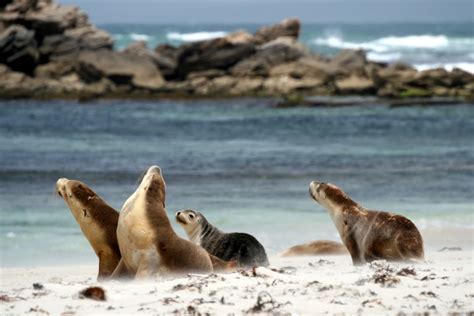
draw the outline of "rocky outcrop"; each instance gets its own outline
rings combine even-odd
[[[101,79],[106,78],[118,85],[130,85],[136,88],[155,90],[159,89],[164,85],[164,80],[154,63],[146,56],[132,55],[122,52],[116,52],[108,50],[101,50],[97,51],[86,51],[80,52],[77,58],[76,68],[77,72],[82,80],[89,83],[100,81]]]
[[[0,98],[76,98],[83,99],[99,97],[157,97],[168,96],[203,97],[252,96],[282,96],[291,104],[299,104],[304,96],[333,95],[365,95],[386,98],[410,98],[449,97],[455,100],[474,100],[474,75],[459,69],[448,71],[441,69],[418,71],[411,66],[399,63],[389,65],[368,61],[363,50],[343,50],[331,58],[320,56],[298,41],[301,26],[298,19],[287,19],[277,24],[260,28],[253,34],[241,30],[219,38],[184,44],[176,47],[168,44],[161,44],[151,51],[143,41],[133,43],[121,51],[114,51],[111,34],[97,28],[89,22],[86,14],[76,7],[56,4],[53,0],[6,0],[0,3]]]
[[[272,26],[264,27],[260,28],[254,35],[253,40],[256,44],[261,44],[272,41],[278,38],[283,37],[290,37],[296,39],[298,39],[301,27],[299,19],[295,18],[287,19],[282,21],[282,22]]]
[[[236,41],[231,37],[223,37],[215,39],[193,43],[183,45],[178,49],[177,56],[177,66],[175,74],[175,78],[183,79],[191,72],[213,69],[227,69],[255,52],[256,48],[254,42]]]
[[[8,65],[11,69],[21,71],[27,73],[31,73],[31,70],[35,68],[39,58],[39,54],[36,41],[34,38],[34,32],[27,29],[20,25],[12,25],[0,34],[0,63]]]

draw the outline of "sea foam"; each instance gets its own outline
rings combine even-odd
[[[222,31],[218,31],[210,32],[202,31],[203,32],[185,33],[172,32],[167,34],[168,41],[169,40],[173,40],[187,42],[191,42],[204,40],[216,38],[221,37],[227,35],[227,32]]]

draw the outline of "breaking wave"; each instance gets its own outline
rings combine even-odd
[[[221,37],[227,35],[227,32],[221,31],[217,31],[211,32],[201,31],[203,32],[184,33],[172,32],[167,34],[167,39],[169,40],[173,40],[187,42],[191,42],[211,39]]]

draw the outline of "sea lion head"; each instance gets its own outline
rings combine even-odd
[[[102,203],[102,199],[91,189],[87,185],[80,181],[76,180],[70,180],[66,178],[59,178],[56,183],[56,191],[59,196],[62,197],[69,207],[75,218],[79,221],[87,221],[91,216],[91,210],[94,210],[99,203]]]
[[[352,200],[345,192],[334,184],[315,181],[311,181],[309,188],[309,193],[313,200],[314,200],[327,209],[331,210],[344,208],[351,206],[357,206],[357,203]]]
[[[201,225],[203,216],[198,212],[193,210],[187,209],[189,210],[183,210],[176,212],[176,221],[184,228],[187,233],[194,231],[197,227]]]

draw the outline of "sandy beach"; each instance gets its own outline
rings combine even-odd
[[[58,315],[115,314],[167,313],[190,314],[206,313],[217,314],[265,313],[318,314],[354,313],[375,314],[421,313],[440,314],[455,312],[474,313],[474,273],[473,250],[450,249],[426,254],[426,261],[422,263],[389,263],[381,260],[361,267],[353,267],[349,256],[337,256],[286,258],[271,257],[271,267],[223,274],[199,275],[189,275],[173,278],[161,278],[144,282],[126,282],[110,281],[98,283],[95,278],[96,266],[74,266],[1,269],[0,314],[7,315],[29,313],[41,315],[53,314]],[[80,297],[79,292],[90,286],[100,286],[105,290],[106,301],[99,301]]]

